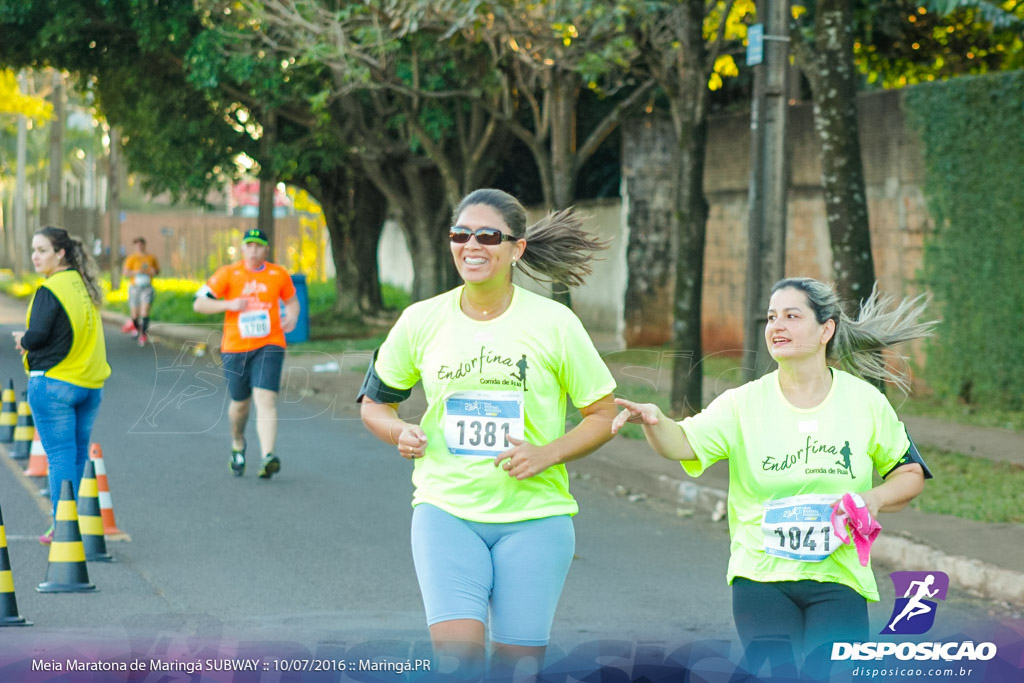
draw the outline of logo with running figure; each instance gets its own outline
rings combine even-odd
[[[521,382],[521,385],[524,392],[528,390],[526,380],[528,365],[526,355],[523,353],[521,358],[516,364],[519,373],[510,373],[511,377]]]
[[[840,452],[843,459],[841,460],[837,460],[835,464],[845,469],[849,472],[851,479],[855,478],[854,474],[853,474],[851,461],[852,453],[848,439]]]
[[[933,625],[937,608],[936,600],[945,600],[949,584],[949,578],[945,573],[938,571],[917,572],[913,571],[899,571],[890,574],[896,593],[895,605],[886,626],[880,633],[910,635],[925,634]]]

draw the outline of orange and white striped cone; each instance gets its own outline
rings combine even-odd
[[[79,528],[77,510],[72,482],[68,480],[63,480],[56,514],[53,539],[50,545],[48,568],[43,582],[36,587],[37,592],[45,593],[88,592],[96,590],[96,586],[89,582],[85,553]]]
[[[6,541],[6,535],[1,512],[0,513],[0,626],[29,626],[33,624],[19,614],[15,596],[14,587]]]
[[[13,451],[11,455],[12,459],[25,459],[29,457],[31,448],[31,444],[35,431],[31,410],[26,398],[26,392],[22,392],[22,397],[18,404],[17,411],[17,423],[14,432],[14,442]]]
[[[101,446],[97,443],[92,443],[90,450],[90,459],[94,464],[98,490],[98,495],[105,536],[109,540],[118,540],[131,541],[130,536],[118,528],[115,519],[106,471]]]
[[[98,498],[98,488],[95,476],[95,465],[91,459],[85,467],[78,494],[78,524],[87,561],[112,562],[116,560],[107,552],[103,524]]]
[[[26,476],[43,477],[48,476],[48,460],[47,455],[42,445],[39,435],[38,430],[34,430],[33,439],[31,445],[29,463],[25,471]]]
[[[8,385],[2,392],[2,406],[0,406],[0,443],[11,443],[14,438],[14,431],[17,424],[17,416],[16,395],[13,386],[13,380],[9,380]]]

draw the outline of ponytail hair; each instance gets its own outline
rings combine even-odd
[[[70,234],[66,229],[52,226],[47,226],[34,233],[48,239],[55,251],[65,250],[64,262],[72,269],[77,271],[80,275],[92,301],[98,307],[102,306],[103,294],[98,282],[99,273],[98,268],[93,258],[85,248],[81,239]]]
[[[591,262],[595,260],[594,252],[608,248],[608,241],[600,239],[582,228],[583,217],[572,208],[549,212],[546,216],[530,226],[526,226],[527,216],[526,209],[515,197],[503,191],[495,189],[479,189],[470,193],[460,202],[453,215],[453,223],[466,207],[477,205],[487,205],[499,213],[515,238],[526,240],[526,249],[520,260],[524,274],[538,282],[560,284],[566,287],[579,287],[592,272]]]
[[[879,294],[876,282],[869,296],[861,302],[859,313],[855,319],[849,317],[843,309],[843,304],[832,286],[810,278],[789,278],[778,281],[772,288],[772,294],[781,289],[792,288],[804,293],[818,323],[822,324],[829,320],[835,321],[835,332],[826,346],[826,358],[838,363],[841,368],[864,379],[891,382],[906,394],[909,389],[908,371],[891,369],[879,352],[899,344],[931,335],[937,320],[920,321],[931,298],[924,294],[902,300],[894,306],[894,296]]]

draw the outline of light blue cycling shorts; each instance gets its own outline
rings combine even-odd
[[[498,643],[526,646],[545,646],[548,642],[555,611],[574,553],[575,537],[571,516],[563,515],[511,523],[482,523],[463,520],[429,504],[421,503],[414,508],[411,534],[414,563],[429,625],[456,619],[474,619],[486,624],[490,606],[490,639]]]

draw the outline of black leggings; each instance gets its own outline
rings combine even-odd
[[[756,674],[768,660],[774,675],[794,675],[800,659],[804,659],[803,674],[809,678],[825,680],[828,676],[832,642],[862,642],[868,638],[869,626],[866,599],[850,587],[836,583],[824,583],[811,580],[768,582],[757,582],[737,576],[732,584],[733,616],[745,654],[747,672]]]

